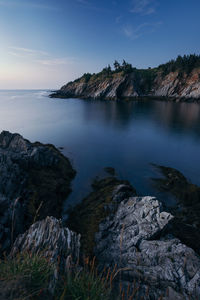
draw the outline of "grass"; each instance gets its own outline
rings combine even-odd
[[[115,280],[120,275],[121,271],[129,270],[128,268],[118,269],[116,264],[113,269],[104,267],[104,269],[100,272],[95,265],[95,257],[90,262],[89,258],[84,259],[84,265],[82,269],[76,269],[76,268],[69,270],[67,276],[63,277],[59,284],[56,294],[55,299],[58,300],[126,300],[133,300],[138,294],[139,287],[136,283],[130,284],[126,287],[122,287],[122,283]]]
[[[0,283],[1,285],[0,292],[7,295],[6,299],[39,299],[39,296],[47,291],[50,279],[53,273],[53,269],[51,263],[45,258],[41,255],[31,254],[26,253],[24,254],[19,254],[14,258],[6,258],[0,261]],[[35,297],[31,298],[31,295]],[[3,297],[1,294],[0,298]]]
[[[135,281],[127,286],[123,286],[122,281],[119,282],[120,274],[123,271],[128,271],[128,268],[118,268],[116,264],[113,269],[105,267],[101,272],[96,268],[95,257],[90,262],[89,258],[85,258],[82,267],[72,265],[70,269],[64,274],[59,273],[59,279],[53,295],[48,290],[53,273],[53,267],[49,260],[38,254],[31,255],[27,253],[25,254],[19,254],[14,258],[10,259],[6,258],[0,261],[0,299],[9,300],[37,300],[49,299],[56,300],[126,300],[143,299],[139,297],[139,285]],[[148,290],[146,294],[148,297]]]
[[[95,258],[90,262],[87,257],[84,261],[84,265],[82,269],[77,269],[77,268],[69,270],[67,275],[63,279],[60,283],[58,290],[58,297],[55,299],[62,300],[107,300],[111,299],[112,283],[110,279],[111,275],[110,271],[106,273],[105,270],[99,274],[95,266]]]

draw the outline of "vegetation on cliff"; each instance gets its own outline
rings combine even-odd
[[[171,72],[179,71],[188,75],[192,72],[193,69],[200,67],[200,55],[192,54],[190,55],[186,55],[182,56],[180,55],[175,59],[173,59],[168,62],[164,64],[159,65],[158,67],[145,69],[138,69],[131,64],[123,60],[121,65],[116,59],[113,64],[113,70],[110,65],[109,65],[104,68],[98,73],[86,73],[81,77],[75,80],[75,82],[82,81],[86,83],[93,80],[104,77],[111,77],[115,74],[126,75],[126,74],[135,73],[138,77],[140,76],[144,78],[144,81],[151,83],[153,79],[155,79],[157,72],[162,72],[163,77]]]
[[[142,69],[138,69],[127,62],[125,60],[121,63],[115,60],[112,68],[109,64],[98,73],[86,73],[81,77],[72,82],[67,83],[66,85],[62,86],[60,90],[50,95],[53,98],[71,98],[94,99],[120,100],[125,99],[134,99],[140,97],[161,97],[167,99],[200,99],[200,84],[199,80],[200,76],[200,55],[190,55],[178,56],[177,58],[159,66],[154,68]]]
[[[187,73],[185,74],[189,75],[195,68],[199,68],[200,66],[200,55],[193,54],[191,55],[187,55],[181,56],[179,55],[175,60],[171,60],[168,62],[164,64],[159,65],[158,70],[161,70],[164,76],[171,72],[179,71],[179,74]]]

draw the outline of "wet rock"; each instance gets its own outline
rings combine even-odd
[[[61,154],[53,145],[44,145],[38,142],[32,143],[25,139],[20,134],[13,134],[7,131],[3,131],[0,135],[0,170],[1,174],[0,179],[0,225],[2,229],[0,237],[0,253],[7,250],[13,242],[18,234],[22,233],[34,222],[39,219],[42,219],[49,215],[57,217],[61,217],[61,209],[63,201],[71,191],[70,187],[70,183],[75,175],[75,173],[68,159]]]

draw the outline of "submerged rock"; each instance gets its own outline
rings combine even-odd
[[[70,184],[75,175],[75,173],[68,159],[61,154],[53,145],[44,145],[38,142],[32,143],[25,139],[20,134],[13,134],[7,131],[3,131],[0,135],[0,223],[0,243],[1,247],[0,252],[7,250],[14,241],[17,235],[24,232],[33,222],[44,218],[49,215],[57,217],[61,217],[61,210],[63,201],[71,191]]]

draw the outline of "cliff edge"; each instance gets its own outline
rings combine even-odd
[[[52,98],[72,98],[95,99],[118,100],[144,97],[165,98],[168,100],[191,100],[195,101],[200,100],[200,57],[195,55],[189,55],[191,56],[178,57],[178,58],[156,68],[142,69],[138,69],[134,68],[129,64],[124,61],[122,65],[117,62],[114,63],[115,68],[113,71],[109,65],[100,72],[96,74],[87,73],[80,78],[61,87],[61,89],[51,95]]]

